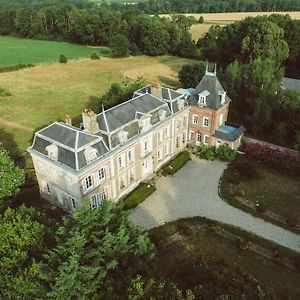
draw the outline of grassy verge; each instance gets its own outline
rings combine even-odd
[[[184,152],[179,153],[175,158],[162,167],[162,174],[166,176],[167,175],[172,175],[174,174],[184,166],[190,159],[190,152],[186,151],[182,151]]]
[[[292,226],[286,225],[256,211],[242,204],[235,198],[236,194],[242,194],[245,199],[252,202],[259,201],[263,207],[285,218],[300,221],[300,209],[299,196],[300,192],[299,177],[288,176],[261,163],[243,156],[239,155],[228,167],[224,172],[221,182],[221,195],[229,204],[245,211],[257,217],[262,218],[275,224],[290,230],[294,230]],[[257,175],[250,178],[248,177],[242,176],[236,171],[237,164],[246,164],[257,172]],[[237,188],[237,192],[233,193],[230,189],[230,184],[234,184]]]
[[[123,200],[125,209],[131,209],[135,207],[140,203],[142,202],[153,193],[156,189],[154,184],[148,183],[142,183]]]
[[[161,226],[150,231],[150,237],[154,242],[157,247],[158,257],[158,262],[162,271],[167,274],[168,279],[176,282],[186,288],[192,288],[201,285],[206,286],[206,284],[225,291],[238,284],[241,289],[253,292],[258,284],[271,295],[271,299],[299,299],[300,295],[300,288],[299,284],[300,277],[300,273],[295,271],[290,271],[273,260],[266,259],[258,254],[248,250],[243,250],[239,248],[237,244],[222,237],[213,230],[200,230],[195,233],[187,228],[200,225],[207,225],[210,227],[220,227],[254,243],[270,249],[278,249],[282,255],[293,260],[299,260],[299,254],[280,246],[234,227],[200,217],[196,217],[189,219],[184,219]],[[167,242],[167,238],[176,233],[180,233],[182,238],[169,243]],[[248,294],[246,299],[258,299],[252,297]],[[211,294],[210,299],[214,299]]]

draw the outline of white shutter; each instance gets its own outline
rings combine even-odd
[[[93,172],[94,185],[95,187],[99,185],[100,185],[100,180],[98,171],[94,173]]]

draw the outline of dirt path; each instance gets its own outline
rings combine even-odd
[[[0,125],[2,125],[14,128],[28,132],[34,132],[34,128],[22,125],[15,122],[9,121],[2,118],[0,118]]]

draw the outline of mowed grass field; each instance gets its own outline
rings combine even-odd
[[[109,52],[108,48],[103,47],[97,48],[62,42],[23,39],[5,36],[0,36],[0,68],[21,64],[36,64],[57,62],[61,54],[66,55],[68,59],[88,58],[91,54],[95,52],[99,54]]]
[[[143,77],[146,83],[159,83],[169,86],[176,86],[178,81],[177,74],[182,65],[190,62],[190,60],[169,56],[151,57],[141,56],[116,59],[105,57],[98,61],[87,59],[71,61],[64,65],[57,63],[46,65],[39,65],[32,68],[24,69],[16,72],[0,73],[0,86],[10,91],[13,96],[0,97],[0,142],[13,144],[7,141],[13,139],[19,151],[24,154],[26,149],[31,143],[33,132],[40,128],[58,120],[63,120],[65,115],[78,116],[88,105],[90,96],[101,96],[115,82],[122,82],[125,77],[134,78]]]
[[[300,12],[245,12],[241,13],[219,13],[187,14],[184,15],[188,16],[194,16],[198,20],[200,16],[204,17],[204,24],[196,24],[191,27],[191,32],[193,39],[197,41],[200,38],[207,32],[212,25],[217,25],[224,26],[233,22],[242,20],[248,17],[252,17],[266,15],[274,14],[274,13],[283,15],[288,14],[290,15],[292,19],[300,19]],[[167,17],[170,15],[160,15],[162,16]]]

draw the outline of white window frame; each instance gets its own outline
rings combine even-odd
[[[176,138],[176,148],[177,150],[180,146],[180,138],[178,135]]]
[[[209,127],[209,118],[207,117],[203,117],[203,127]]]
[[[75,209],[77,207],[76,202],[76,200],[74,199],[75,198],[69,195],[68,199],[70,204],[71,204],[72,208]]]
[[[194,131],[190,130],[189,135],[189,140],[194,140]]]
[[[201,132],[197,132],[197,142],[200,142],[200,144],[202,140],[202,136]]]
[[[157,144],[160,144],[162,141],[163,135],[163,131],[161,130],[160,129],[157,133]]]
[[[165,156],[169,155],[169,144],[165,144],[164,147],[164,154]]]
[[[93,176],[91,175],[89,175],[85,177],[82,182],[83,188],[83,192],[85,193],[89,191],[93,188]]]
[[[130,163],[134,162],[135,159],[134,154],[135,156],[134,148],[132,148],[128,150],[127,155],[128,162]]]
[[[186,142],[186,135],[185,131],[182,135],[182,143],[185,144]]]
[[[204,135],[204,139],[203,143],[206,145],[210,144],[209,143],[209,140],[210,136],[205,134]]]
[[[119,170],[124,169],[126,165],[125,159],[125,155],[124,153],[122,154],[119,156],[118,156],[117,160],[118,158],[118,168]]]
[[[187,116],[184,116],[183,119],[183,126],[187,126]]]
[[[129,181],[132,182],[135,180],[135,169],[133,168],[129,170],[128,175]]]
[[[121,175],[119,178],[119,189],[121,190],[125,188],[126,186],[126,181],[125,183],[126,180],[124,175]],[[122,184],[123,182],[123,186]]]
[[[46,182],[46,186],[47,192],[50,196],[51,195],[51,191],[50,186],[48,182]]]
[[[169,135],[170,131],[169,126],[166,126],[164,131],[165,135],[165,138],[169,138],[170,134]]]
[[[162,153],[163,155],[162,149],[161,148],[157,150],[157,160],[159,161],[163,159]]]
[[[95,209],[99,208],[102,204],[103,201],[107,199],[107,193],[106,189],[102,189],[100,192],[95,194],[90,197],[90,209]]]
[[[192,117],[192,124],[198,124],[199,122],[199,116],[197,114],[193,114]]]

